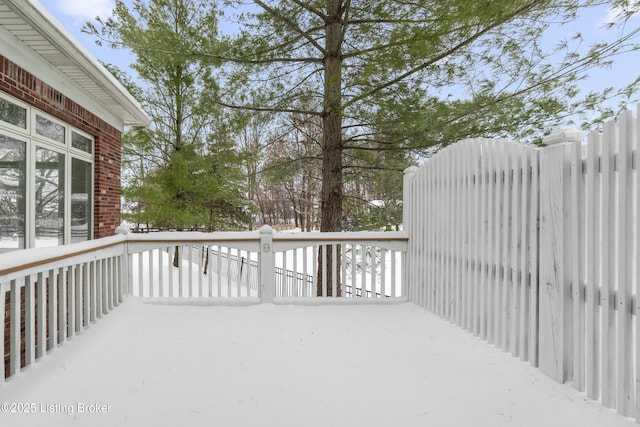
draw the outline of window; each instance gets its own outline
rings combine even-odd
[[[35,247],[54,246],[64,244],[64,199],[65,155],[45,148],[36,147],[35,166]]]
[[[72,131],[72,147],[73,147],[88,153],[93,153],[93,140],[78,133]]]
[[[26,129],[27,113],[27,109],[0,97],[0,120],[23,129]]]
[[[91,223],[91,211],[92,201],[91,197],[92,191],[92,167],[91,163],[79,159],[73,158],[72,161],[71,204],[71,243],[90,239]]]
[[[47,115],[10,97],[0,94],[0,252],[32,247],[54,246],[92,239],[93,207],[93,138],[68,124]]]
[[[0,253],[9,250],[25,248],[25,186],[26,176],[25,169],[26,145],[24,141],[0,134]]]
[[[36,133],[40,135],[50,139],[65,144],[65,127],[61,124],[37,114],[36,115]]]

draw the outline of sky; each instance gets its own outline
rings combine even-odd
[[[125,70],[133,60],[132,56],[121,50],[117,51],[109,48],[97,46],[92,36],[82,33],[81,30],[87,21],[94,21],[97,16],[104,18],[109,16],[115,3],[114,0],[33,0],[39,2],[53,17],[57,19],[72,36],[95,57],[99,60],[117,65]]]
[[[82,33],[81,29],[87,21],[93,21],[98,16],[105,18],[109,16],[114,5],[114,0],[39,0],[45,9],[55,17],[67,30],[74,37],[93,55],[99,60],[116,65],[122,69],[127,70],[129,65],[133,61],[133,57],[125,51],[97,46],[91,36]],[[588,10],[578,21],[563,25],[561,29],[554,29],[547,34],[547,43],[551,45],[577,32],[582,34],[587,45],[594,42],[609,41],[616,39],[616,30],[605,31],[603,27],[605,23],[614,19],[617,12],[606,7],[602,7]],[[585,94],[591,91],[601,90],[613,84],[620,85],[626,84],[631,82],[640,75],[639,59],[640,51],[626,54],[616,59],[616,63],[611,69],[591,71],[589,78],[581,83],[581,88]],[[627,29],[640,26],[640,13],[628,22]],[[640,43],[640,39],[636,38],[636,43]],[[132,0],[126,0],[127,4]]]

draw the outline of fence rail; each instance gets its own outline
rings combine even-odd
[[[640,343],[637,337],[640,326],[637,303],[640,290],[640,143],[638,118],[626,111],[618,121],[605,124],[603,131],[589,134],[585,145],[581,132],[561,131],[546,139],[547,147],[539,148],[511,142],[485,139],[466,140],[441,150],[419,168],[410,168],[405,173],[404,223],[409,235],[408,266],[409,299],[471,331],[491,343],[533,364],[558,382],[571,381],[574,387],[622,414],[640,419]]]

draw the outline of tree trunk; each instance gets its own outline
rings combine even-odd
[[[321,232],[341,231],[343,193],[342,158],[343,145],[342,136],[342,108],[341,104],[342,72],[342,9],[340,0],[327,0],[326,43],[327,52],[324,61],[324,99],[323,122],[323,153],[321,203]],[[332,248],[328,245],[325,263],[325,271],[327,275],[327,296],[332,296]],[[319,267],[317,295],[322,296],[322,268]],[[339,275],[338,277],[337,296],[341,295]],[[321,255],[319,254],[319,266],[321,266]],[[339,265],[336,261],[336,268],[340,271]]]
[[[177,244],[175,247],[175,251],[173,259],[173,263],[172,263],[175,268],[179,267],[180,259],[180,248]]]
[[[202,246],[204,247],[206,251],[206,255],[205,262],[203,269],[203,274],[206,275],[208,274],[209,258],[209,247]]]

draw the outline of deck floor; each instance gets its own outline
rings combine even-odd
[[[0,387],[0,401],[16,405],[3,404],[0,420],[2,426],[339,426],[606,426],[634,426],[633,420],[622,417],[565,385],[556,384],[532,367],[495,348],[459,328],[411,304],[340,306],[282,306],[268,304],[242,307],[153,305],[131,298],[99,322]],[[5,409],[21,409],[18,404],[27,404],[36,413],[7,413]]]

